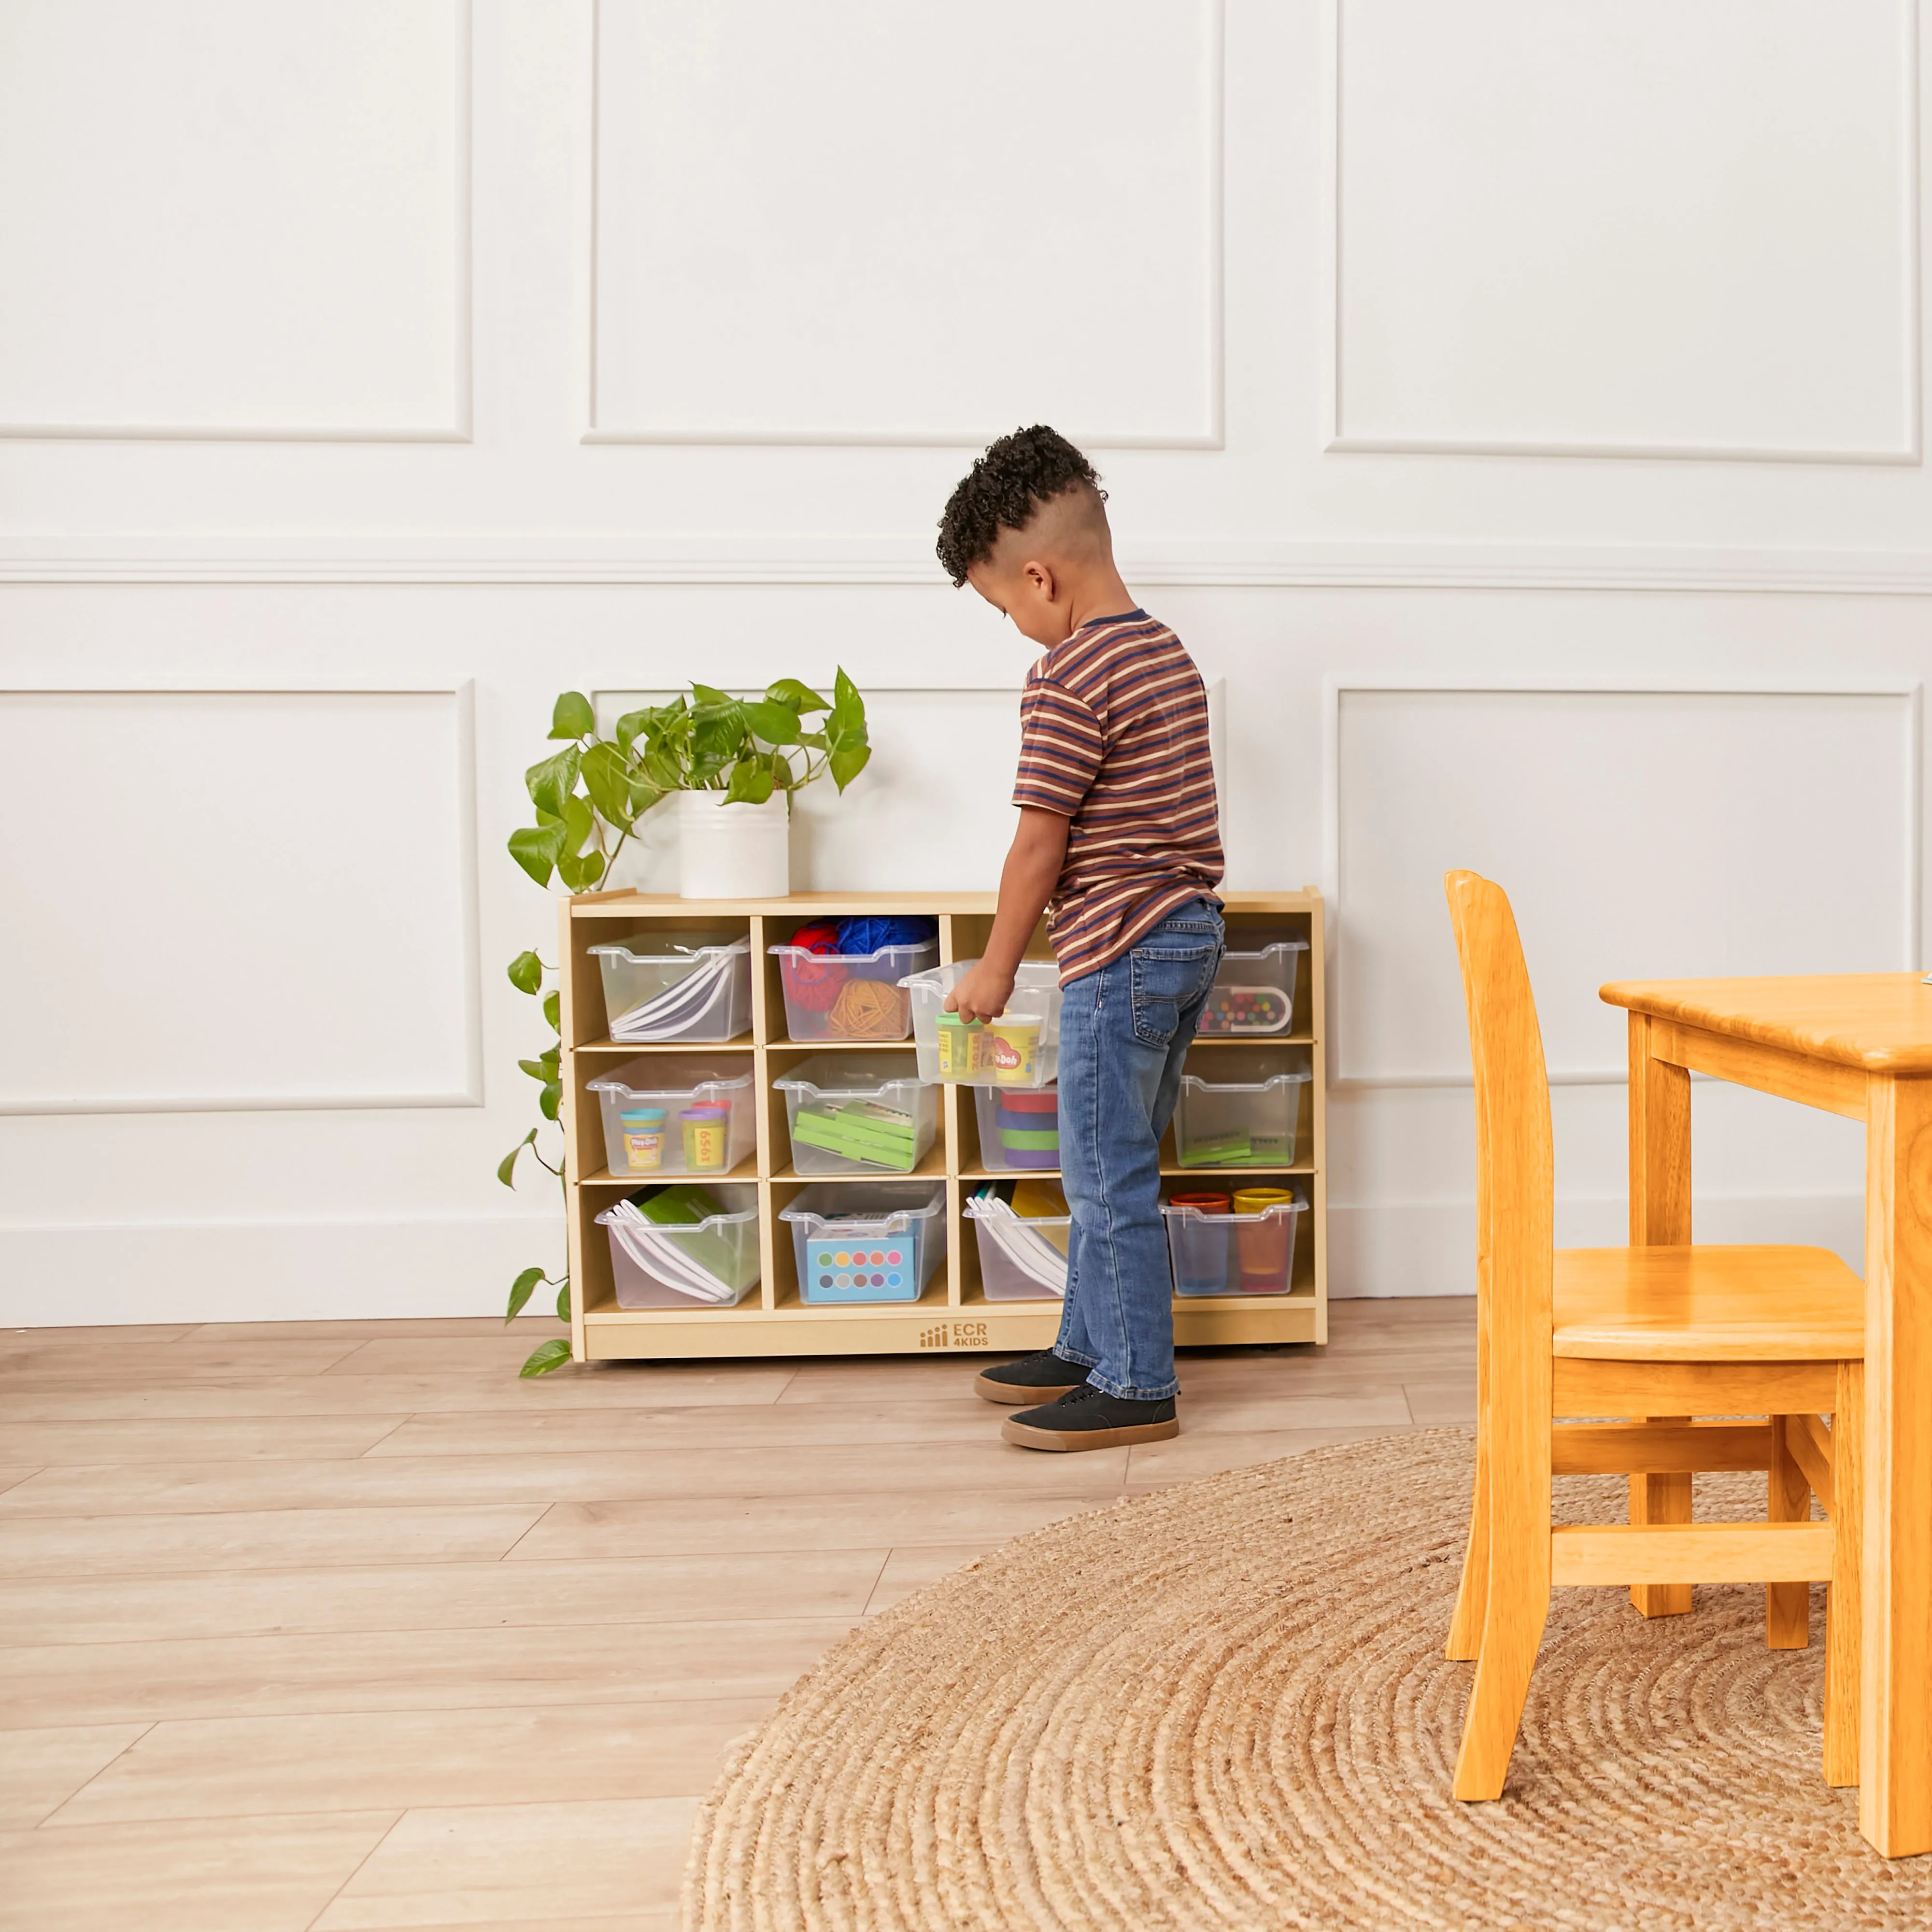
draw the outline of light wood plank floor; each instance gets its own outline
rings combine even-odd
[[[692,1810],[730,1742],[855,1622],[1013,1534],[1126,1494],[1355,1437],[1473,1419],[1472,1302],[1340,1303],[1329,1348],[1186,1353],[1180,1438],[1145,1448],[1059,1457],[1010,1448],[969,1385],[980,1358],[604,1366],[520,1383],[514,1371],[544,1324],[404,1321],[0,1332],[0,1932],[355,1932],[463,1926],[474,1932],[668,1932]]]

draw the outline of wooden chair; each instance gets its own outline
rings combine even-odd
[[[1768,1642],[1802,1648],[1808,1640],[1808,1581],[1829,1582],[1823,1770],[1828,1784],[1857,1783],[1859,1512],[1864,1333],[1862,1284],[1828,1250],[1806,1247],[1688,1246],[1555,1251],[1551,1120],[1546,1068],[1531,987],[1512,910],[1499,886],[1460,871],[1444,878],[1465,983],[1474,1076],[1478,1144],[1479,1421],[1472,1521],[1447,1656],[1478,1661],[1453,1786],[1458,1799],[1496,1799],[1502,1793],[1554,1584],[1680,1587],[1684,1609],[1692,1582],[1766,1582]],[[1611,1472],[1689,1483],[1694,1471],[1767,1471],[1768,1520],[1762,1523],[1656,1522],[1552,1528],[1552,1474]],[[1829,1520],[1808,1520],[1815,1492]],[[1563,1424],[1558,1418],[1652,1418]]]

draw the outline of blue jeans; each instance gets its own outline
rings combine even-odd
[[[1159,1198],[1159,1144],[1174,1109],[1184,1059],[1217,969],[1222,948],[1222,920],[1215,904],[1198,898],[1176,909],[1126,953],[1065,988],[1060,1015],[1058,1120],[1064,1184],[1072,1215],[1067,1292],[1054,1353],[1090,1370],[1088,1382],[1108,1394],[1150,1401],[1175,1394],[1171,1268]]]

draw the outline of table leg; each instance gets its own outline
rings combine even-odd
[[[1932,1851],[1932,1081],[1873,1076],[1868,1082],[1868,1136],[1864,1490],[1862,1550],[1859,1825],[1880,1852],[1891,1858]]]
[[[1688,1244],[1691,1240],[1690,1080],[1688,1070],[1652,1057],[1653,1022],[1648,1016],[1632,1012],[1628,1030],[1630,1244]],[[1629,1520],[1633,1525],[1689,1522],[1692,1519],[1692,1477],[1687,1473],[1631,1476],[1628,1480]],[[1646,1617],[1688,1613],[1691,1607],[1691,1586],[1682,1584],[1633,1586],[1630,1594],[1633,1606]],[[1686,1418],[1649,1418],[1652,1421],[1676,1421]]]

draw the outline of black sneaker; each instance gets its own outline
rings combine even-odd
[[[985,1400],[1004,1405],[1046,1402],[1085,1384],[1086,1370],[1047,1348],[983,1370],[976,1378],[975,1390]]]
[[[1116,1397],[1084,1383],[1050,1404],[1010,1416],[1001,1426],[1004,1439],[1023,1447],[1044,1450],[1076,1451],[1171,1439],[1180,1432],[1174,1399],[1153,1401]]]

